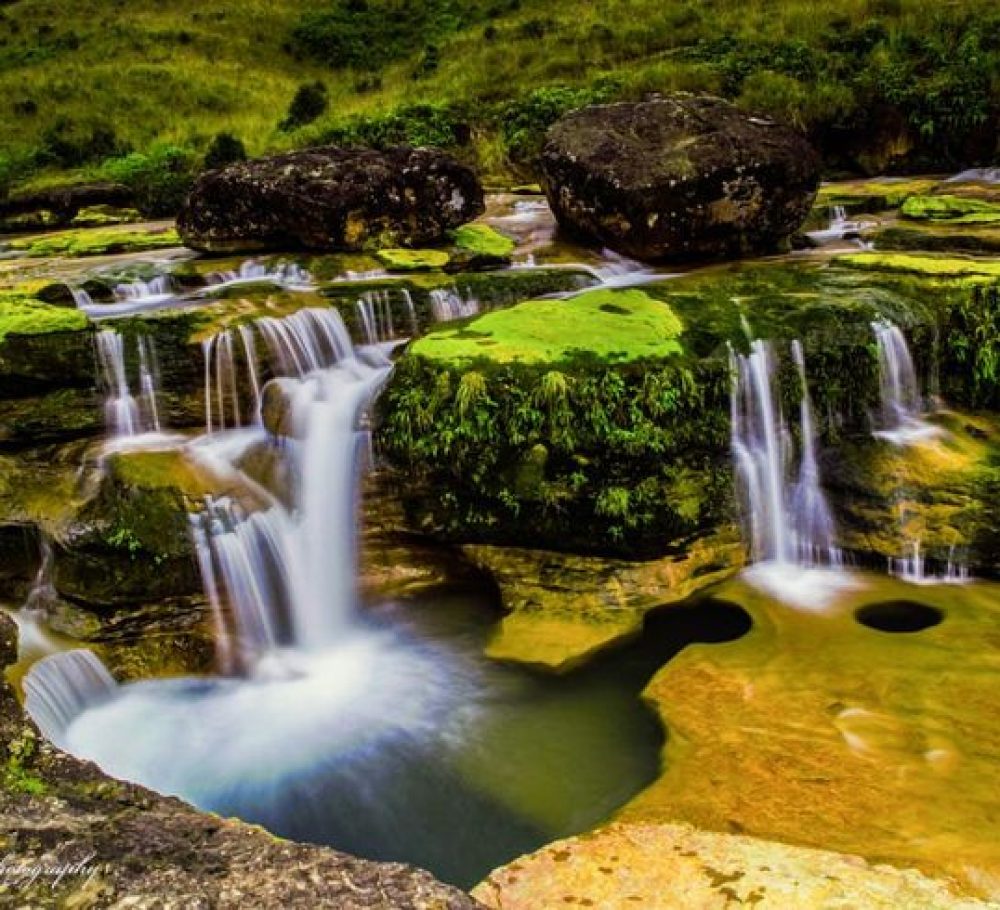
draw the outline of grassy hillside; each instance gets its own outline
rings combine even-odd
[[[720,93],[748,107],[784,116],[809,132],[834,168],[869,170],[950,166],[995,157],[1000,107],[1000,15],[993,0],[844,0],[826,5],[800,0],[566,0],[204,0],[0,0],[0,91],[4,128],[0,136],[0,189],[64,178],[66,173],[146,181],[167,172],[181,183],[200,167],[213,138],[221,132],[237,137],[251,154],[327,141],[426,142],[450,146],[497,180],[525,179],[542,130],[560,113],[578,104],[680,89]]]

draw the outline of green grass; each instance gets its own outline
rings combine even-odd
[[[0,84],[4,129],[0,138],[0,187],[61,179],[68,169],[85,178],[103,174],[106,161],[169,146],[200,159],[221,131],[240,139],[252,155],[331,140],[431,142],[448,145],[479,166],[487,177],[509,182],[524,179],[545,127],[563,111],[594,100],[641,97],[649,91],[693,90],[720,93],[744,106],[782,116],[811,133],[833,167],[861,166],[876,170],[888,160],[874,137],[896,115],[906,125],[911,146],[907,166],[951,165],[995,141],[1000,73],[1000,17],[992,0],[955,0],[946,6],[915,0],[844,0],[832,5],[803,0],[718,0],[697,4],[679,0],[576,0],[555,5],[545,0],[377,0],[347,11],[346,0],[173,0],[129,0],[127,10],[112,0],[22,0],[0,7]],[[278,129],[299,86],[318,81],[326,84],[327,112],[291,133]],[[847,139],[862,150],[847,155]]]
[[[515,362],[535,364],[561,364],[584,358],[619,363],[654,358],[660,359],[680,354],[682,350],[678,337],[684,329],[681,321],[666,304],[654,300],[642,291],[595,290],[583,293],[565,300],[532,300],[508,309],[487,314],[460,325],[438,329],[417,341],[411,348],[412,355],[439,362],[460,363],[487,362],[500,365]]]
[[[84,313],[73,308],[50,305],[18,290],[0,291],[0,342],[12,334],[30,335],[45,334],[63,331],[75,331],[85,329],[90,322]]]

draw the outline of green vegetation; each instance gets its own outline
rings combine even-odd
[[[31,728],[26,727],[19,738],[13,740],[7,744],[7,760],[3,772],[3,789],[7,791],[35,795],[40,795],[46,793],[47,785],[31,768],[37,749],[37,736]]]
[[[10,241],[8,247],[29,257],[42,257],[57,256],[78,257],[159,249],[180,246],[180,238],[174,229],[136,229],[125,227],[109,228],[69,230]]]
[[[941,194],[943,195],[912,196],[902,204],[901,213],[906,219],[944,221],[953,224],[1000,224],[1000,203],[976,198]]]
[[[398,249],[382,249],[375,254],[378,260],[391,272],[427,271],[443,268],[450,260],[449,254],[441,250],[428,249],[420,250]]]
[[[668,358],[682,351],[678,338],[684,326],[667,305],[654,300],[642,291],[595,290],[582,293],[566,300],[535,300],[479,317],[463,324],[443,327],[418,340],[412,347],[412,355],[440,363],[474,363],[481,360],[500,365],[513,362],[559,364],[581,359],[620,362]]]
[[[481,223],[465,224],[453,232],[453,241],[458,249],[472,254],[500,258],[509,258],[513,253],[516,246],[515,241],[487,225]]]
[[[976,284],[992,283],[1000,277],[1000,261],[993,259],[901,252],[866,252],[842,255],[835,259],[838,264],[852,268],[871,271],[896,272],[940,279],[955,280]]]
[[[785,117],[809,132],[833,168],[943,168],[993,154],[997,129],[1000,15],[990,0],[959,0],[944,7],[915,0],[856,0],[824,5],[798,0],[748,5],[726,0],[697,5],[675,0],[607,0],[553,4],[537,0],[339,0],[216,2],[132,0],[126,18],[110,0],[83,5],[60,0],[22,0],[0,9],[0,94],[7,106],[0,146],[0,195],[5,188],[101,176],[108,162],[142,156],[178,180],[205,166],[207,153],[220,132],[239,140],[251,155],[329,141],[432,143],[449,147],[499,181],[527,180],[544,129],[561,113],[589,102],[642,97],[650,91],[692,90],[720,93],[745,106]]]
[[[0,341],[12,334],[31,335],[46,334],[64,331],[78,331],[86,328],[89,322],[85,314],[74,308],[50,305],[21,290],[0,290]]]

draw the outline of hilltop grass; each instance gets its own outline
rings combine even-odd
[[[683,352],[678,338],[683,330],[682,322],[666,304],[656,301],[641,291],[594,290],[563,300],[533,300],[479,317],[461,325],[438,329],[418,340],[411,348],[412,355],[441,363],[488,363],[562,364],[583,358],[615,363],[672,357]]]
[[[991,0],[957,0],[944,8],[915,0],[851,0],[822,6],[805,0],[742,3],[726,0],[697,5],[677,0],[601,0],[553,5],[542,0],[371,0],[348,8],[344,0],[217,0],[213,2],[130,0],[127,18],[111,0],[80,4],[62,0],[19,0],[15,8],[0,9],[0,94],[6,107],[0,147],[0,188],[113,174],[132,153],[152,159],[152,169],[182,178],[157,206],[171,205],[223,133],[241,141],[251,155],[329,141],[444,145],[476,163],[487,178],[509,183],[528,176],[545,128],[564,111],[594,101],[641,97],[651,91],[708,91],[787,119],[809,133],[833,167],[943,166],[993,153],[998,115],[996,86],[1000,77],[1000,18]],[[881,125],[896,118],[913,148],[900,162],[891,157],[894,141],[879,139]],[[292,98],[320,81],[323,87],[290,116]]]

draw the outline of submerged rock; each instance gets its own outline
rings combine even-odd
[[[819,184],[820,160],[803,136],[769,119],[750,115],[717,98],[679,95],[660,100],[589,107],[566,116],[550,130],[541,158],[544,189],[558,221],[570,232],[641,260],[679,260],[738,256],[774,249],[800,226],[810,211]]]
[[[730,834],[701,831],[684,824],[616,824],[595,833],[556,842],[495,872],[472,893],[493,910],[539,910],[567,906],[582,906],[613,910],[694,910],[746,905],[761,910],[804,910],[808,908],[863,907],[867,910],[975,910],[995,905],[964,896],[950,883],[929,878],[918,872],[871,864],[857,856],[798,847]]]
[[[324,147],[238,163],[222,170],[207,172],[197,181],[177,220],[185,244],[195,249],[216,252],[284,247],[336,250],[359,250],[372,243],[384,246],[426,246],[445,240],[448,231],[480,215],[484,209],[483,190],[473,171],[438,150],[399,148],[384,151]]]

